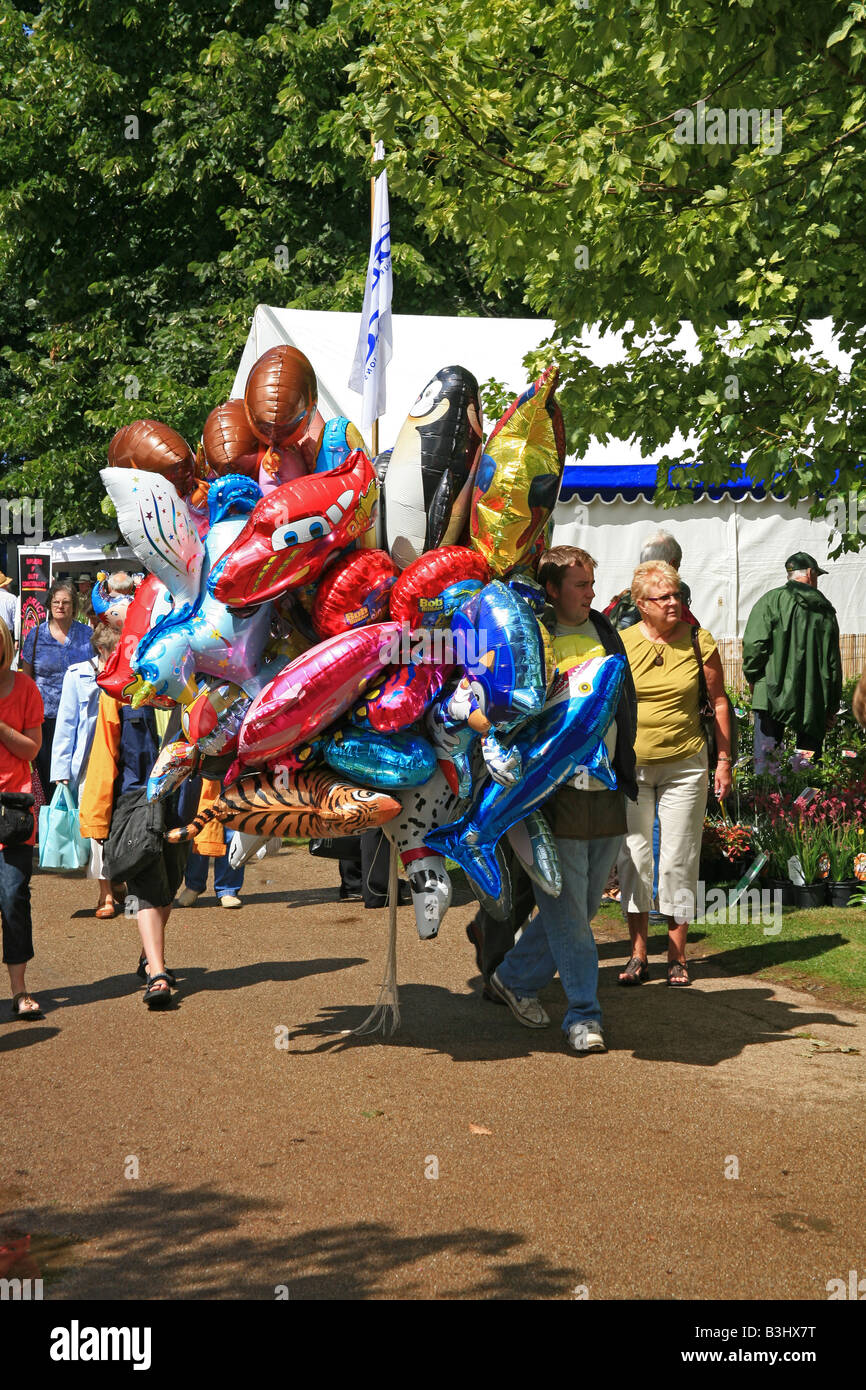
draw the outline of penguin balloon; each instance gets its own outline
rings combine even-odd
[[[386,548],[399,568],[404,568],[425,551],[460,542],[466,527],[476,469],[480,458],[482,441],[482,416],[477,379],[461,366],[449,366],[439,371],[425,387],[400,430],[384,479]]]

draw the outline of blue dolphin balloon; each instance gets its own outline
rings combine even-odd
[[[553,792],[581,768],[613,789],[617,780],[610,766],[603,740],[616,710],[624,677],[626,658],[620,655],[593,658],[565,672],[557,681],[548,703],[538,717],[526,723],[506,744],[519,750],[525,771],[522,780],[512,786],[502,786],[487,778],[481,783],[464,815],[450,825],[432,831],[425,837],[425,845],[456,861],[489,897],[497,898],[502,889],[501,875],[493,853],[499,840],[510,827],[544,804]]]

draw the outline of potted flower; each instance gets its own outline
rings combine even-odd
[[[728,820],[724,815],[715,818],[707,817],[704,823],[701,847],[701,866],[703,876],[711,881],[735,879],[741,876],[753,856],[753,832],[750,826]]]
[[[855,857],[864,847],[864,829],[853,822],[837,821],[827,823],[827,835],[826,848],[830,866],[829,883],[831,906],[846,907],[850,899],[860,888],[854,865]]]
[[[827,899],[827,879],[821,877],[822,861],[827,855],[828,836],[823,824],[816,820],[801,819],[791,823],[790,831],[794,857],[798,860],[804,880],[802,885],[794,883],[795,905],[801,908],[812,908],[824,905]],[[824,871],[829,873],[829,864]]]
[[[788,861],[796,853],[792,838],[790,822],[782,817],[766,815],[759,818],[755,831],[755,847],[768,855],[764,883],[771,893],[779,892],[781,905],[790,906],[795,904],[794,888],[788,869]]]

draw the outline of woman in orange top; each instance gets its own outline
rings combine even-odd
[[[0,619],[0,792],[32,793],[32,781],[30,764],[39,752],[42,740],[43,702],[35,682],[23,672],[10,670],[14,652],[13,639],[6,624]],[[25,844],[0,845],[0,913],[2,917],[3,960],[8,968],[13,995],[12,1012],[16,1019],[29,1020],[43,1017],[39,1004],[27,991],[25,983],[26,965],[33,956],[30,892],[35,834],[35,817],[33,828]]]
[[[146,707],[134,710],[101,692],[96,727],[80,808],[81,833],[104,842],[109,836],[116,798],[126,793],[144,790],[158,751],[154,711]],[[134,899],[142,947],[139,971],[146,979],[145,1002],[152,1008],[168,1007],[176,977],[166,969],[164,959],[165,929],[175,894],[181,882],[189,846],[164,843],[160,857],[127,876],[128,899]],[[221,823],[210,822],[195,841],[197,851],[209,857],[225,853]],[[209,806],[219,794],[220,782],[204,780],[199,809]],[[167,828],[171,828],[171,817],[167,814]]]

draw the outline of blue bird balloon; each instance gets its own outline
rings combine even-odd
[[[452,632],[457,643],[461,638],[466,650],[462,656],[465,673],[485,717],[499,728],[507,728],[540,713],[545,704],[548,682],[545,648],[539,624],[527,601],[501,581],[494,581],[465,601],[452,617]]]

